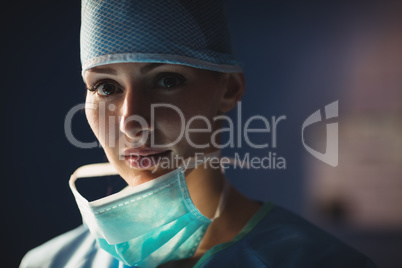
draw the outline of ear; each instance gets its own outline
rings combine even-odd
[[[221,99],[220,112],[225,113],[229,112],[232,109],[237,105],[237,103],[242,97],[244,93],[245,89],[245,79],[243,73],[228,73],[224,85],[225,89],[224,87],[223,95]]]

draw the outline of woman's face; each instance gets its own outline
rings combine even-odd
[[[211,142],[211,136],[219,127],[219,120],[214,120],[215,116],[222,114],[223,101],[227,82],[227,75],[218,75],[210,71],[193,68],[186,66],[154,63],[119,63],[96,67],[86,72],[84,78],[88,90],[86,100],[86,116],[91,127],[103,148],[109,160],[129,185],[134,186],[153,179],[174,169],[181,160],[193,156],[197,153],[208,152],[216,150]],[[167,158],[179,161],[174,163],[170,161],[168,166]],[[217,135],[214,142],[218,143]]]

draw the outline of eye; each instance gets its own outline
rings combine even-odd
[[[108,96],[121,91],[120,87],[115,82],[111,81],[101,81],[96,83],[88,89],[89,91],[96,92],[98,95],[103,96]]]
[[[158,75],[156,79],[156,86],[159,87],[168,89],[172,89],[182,85],[184,84],[186,80],[185,77],[179,74],[175,73],[163,73],[159,75]]]

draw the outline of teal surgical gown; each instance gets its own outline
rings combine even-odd
[[[213,267],[243,267],[296,268],[372,268],[376,267],[368,258],[307,221],[284,209],[271,203],[265,203],[246,225],[238,235],[230,242],[215,246],[204,254],[194,267],[200,268]],[[97,247],[95,240],[83,225],[73,230],[55,238],[29,252],[22,260],[20,268],[36,268],[41,267],[58,268],[62,267],[75,268],[110,268],[127,267],[120,263],[110,255]]]

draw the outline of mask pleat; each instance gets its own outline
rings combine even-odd
[[[110,244],[117,244],[140,236],[146,233],[151,232],[178,219],[188,213],[186,206],[183,202],[177,202],[177,197],[182,195],[177,180],[162,190],[157,189],[151,192],[151,195],[147,194],[141,195],[140,198],[129,196],[110,207],[110,209],[96,216],[99,227],[103,231],[104,237]],[[137,228],[131,228],[134,224]],[[157,194],[157,198],[152,197]],[[136,213],[126,213],[131,211]]]
[[[173,260],[191,257],[194,253],[192,248],[195,244],[193,239],[191,239],[196,234],[201,238],[207,227],[199,222],[193,220],[192,216],[188,214],[177,221],[156,232],[151,235],[147,235],[138,239],[134,239],[127,242],[129,246],[123,249],[129,251],[141,248],[141,254],[138,254],[138,259],[129,259],[126,255],[126,260],[128,260],[131,265],[135,264],[141,267],[141,264],[146,263],[151,267],[158,264]],[[191,241],[187,243],[189,247],[182,247],[182,251],[180,253],[177,249],[187,242],[190,238]],[[200,228],[202,232],[197,232]],[[158,248],[154,246],[158,244]]]

